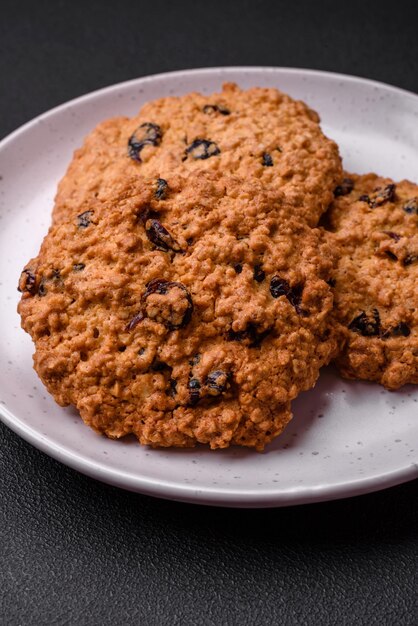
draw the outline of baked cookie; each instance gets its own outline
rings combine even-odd
[[[109,187],[133,175],[161,181],[157,194],[164,194],[164,181],[169,181],[174,173],[186,176],[191,173],[210,172],[220,180],[227,174],[260,181],[267,190],[284,192],[287,200],[286,210],[299,219],[311,225],[316,225],[322,213],[332,201],[334,189],[342,177],[341,162],[336,144],[325,137],[320,128],[318,115],[304,104],[274,89],[254,88],[243,92],[235,84],[225,84],[221,93],[209,95],[190,93],[181,97],[168,97],[145,104],[138,116],[131,118],[121,117],[108,120],[99,125],[86,139],[83,147],[76,152],[67,174],[59,186],[54,216],[57,221],[61,213],[89,202],[95,197],[106,199]]]
[[[194,446],[198,441],[216,448],[237,444],[261,449],[284,429],[291,416],[290,401],[315,383],[320,368],[335,355],[337,343],[329,321],[334,297],[327,282],[336,259],[322,229],[312,229],[294,218],[282,219],[287,209],[285,196],[264,186],[263,179],[245,180],[207,170],[190,172],[187,178],[171,172],[168,184],[135,176],[104,186],[97,197],[81,205],[69,203],[48,232],[37,258],[29,261],[20,278],[22,326],[35,341],[34,368],[59,405],[75,405],[86,423],[98,431],[116,439],[133,432],[141,443],[156,446]]]
[[[347,174],[346,178],[336,190],[336,198],[327,216],[330,226],[341,249],[341,253],[335,277],[335,313],[337,321],[346,328],[347,342],[336,363],[344,376],[380,382],[389,389],[396,389],[407,383],[418,383],[418,186],[406,180],[395,184],[392,180],[372,174],[361,176]]]

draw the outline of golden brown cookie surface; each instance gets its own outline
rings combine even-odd
[[[335,279],[335,313],[338,320],[347,330],[348,341],[345,348],[337,359],[337,365],[346,377],[376,381],[393,390],[407,383],[418,383],[418,186],[408,181],[397,182],[371,174],[361,176],[346,174],[347,178],[337,191],[337,196],[327,216],[337,241],[342,248]]]
[[[313,386],[320,367],[334,355],[337,344],[328,324],[333,300],[327,281],[336,259],[321,230],[307,227],[294,219],[283,219],[287,209],[284,195],[266,188],[261,180],[248,180],[207,170],[184,176],[172,173],[166,185],[134,175],[101,187],[97,198],[67,205],[53,224],[37,258],[29,262],[21,278],[22,299],[19,308],[23,326],[36,342],[35,369],[60,405],[75,404],[87,424],[114,438],[133,432],[142,443],[158,446],[192,446],[201,441],[216,449],[233,443],[261,448],[282,431],[291,416],[290,401],[302,390]]]
[[[267,190],[284,192],[287,200],[287,211],[310,225],[315,225],[333,198],[332,192],[342,176],[341,163],[336,144],[324,136],[320,128],[318,115],[303,104],[274,89],[255,88],[243,92],[234,84],[225,84],[222,93],[209,95],[193,93],[180,97],[168,97],[146,104],[135,118],[116,118],[103,122],[87,137],[83,147],[77,151],[68,173],[60,184],[54,215],[57,220],[61,212],[91,200],[97,194],[107,193],[107,187],[132,176],[142,176],[150,180],[169,180],[172,175],[210,171],[220,182],[224,175],[235,175],[243,179],[260,181]]]

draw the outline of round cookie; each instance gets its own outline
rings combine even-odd
[[[336,198],[326,217],[342,250],[335,276],[335,318],[345,329],[347,340],[345,346],[336,361],[341,373],[346,377],[377,381],[389,389],[396,389],[407,383],[418,383],[418,186],[406,180],[395,184],[392,180],[371,174],[361,176],[348,174],[346,179],[336,190]]]
[[[20,279],[22,298],[19,307],[23,328],[31,334],[36,346],[34,367],[59,405],[75,405],[86,423],[97,431],[116,438],[133,432],[141,443],[156,446],[194,446],[198,441],[214,448],[237,444],[261,449],[284,429],[291,416],[290,401],[315,383],[320,367],[335,355],[337,343],[330,324],[333,296],[327,281],[336,259],[322,229],[312,229],[292,218],[284,221],[285,197],[264,187],[262,181],[221,176],[209,170],[182,176],[173,174],[164,195],[157,192],[161,186],[137,176],[106,188],[91,203],[66,210],[49,230],[37,258],[28,263]]]
[[[221,93],[209,95],[190,93],[180,97],[167,97],[146,104],[137,116],[131,118],[121,117],[108,120],[99,125],[86,139],[82,148],[76,151],[72,164],[59,187],[53,219],[58,220],[61,213],[108,193],[106,188],[132,176],[142,176],[149,179],[168,181],[175,174],[187,175],[198,172],[210,172],[221,181],[225,175],[235,175],[244,179],[259,180],[267,190],[285,192],[287,201],[286,210],[292,215],[311,225],[316,225],[321,215],[333,199],[333,190],[342,177],[341,162],[336,144],[324,136],[320,127],[318,115],[304,104],[272,88],[255,88],[243,91],[233,84],[225,84]]]

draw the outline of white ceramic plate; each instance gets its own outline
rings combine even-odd
[[[397,392],[388,392],[377,385],[340,380],[332,370],[324,371],[315,389],[300,396],[293,404],[295,417],[284,434],[262,454],[238,448],[213,452],[203,448],[188,450],[152,450],[139,446],[134,440],[112,441],[97,435],[84,425],[74,409],[60,409],[47,394],[32,368],[32,342],[21,329],[16,310],[18,299],[16,285],[21,269],[30,257],[35,255],[47,229],[56,185],[63,174],[75,148],[80,145],[85,134],[104,118],[121,114],[132,115],[149,99],[196,90],[209,93],[220,88],[222,81],[237,81],[242,87],[273,86],[304,100],[320,113],[325,132],[339,143],[346,169],[360,173],[374,171],[399,179],[407,177],[418,182],[418,96],[378,83],[357,78],[315,71],[278,68],[223,68],[179,72],[138,79],[104,89],[69,102],[31,121],[0,143],[0,412],[5,423],[29,442],[60,461],[94,478],[131,490],[162,497],[207,504],[256,507],[279,506],[339,498],[380,489],[418,477],[418,390],[409,386]]]

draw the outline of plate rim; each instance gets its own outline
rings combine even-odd
[[[1,421],[24,440],[48,456],[74,470],[106,484],[136,493],[185,503],[233,508],[275,508],[337,500],[377,492],[418,478],[418,463],[412,463],[398,470],[342,482],[324,486],[302,487],[285,491],[274,490],[244,491],[238,492],[232,489],[219,490],[211,487],[197,489],[192,486],[165,480],[150,479],[107,467],[104,463],[93,461],[82,455],[67,449],[50,440],[30,426],[25,424],[5,407],[0,405],[0,415]]]
[[[273,489],[238,491],[231,489],[219,489],[211,487],[198,488],[176,482],[147,478],[112,468],[63,447],[25,423],[0,403],[0,418],[5,425],[27,442],[61,463],[92,478],[126,490],[167,499],[191,503],[216,506],[248,508],[266,508],[296,505],[347,498],[381,490],[418,478],[418,463],[411,462],[397,470],[335,483],[331,485],[304,486],[285,491],[278,488]],[[263,66],[221,66],[180,70],[144,76],[112,84],[81,95],[60,104],[32,118],[4,137],[0,142],[0,153],[11,143],[42,120],[49,119],[71,106],[75,106],[119,89],[128,88],[136,84],[196,75],[200,77],[206,74],[248,73],[297,74],[315,77],[327,77],[348,82],[362,83],[369,86],[383,88],[401,96],[418,100],[418,94],[383,82],[354,75],[306,68]]]

